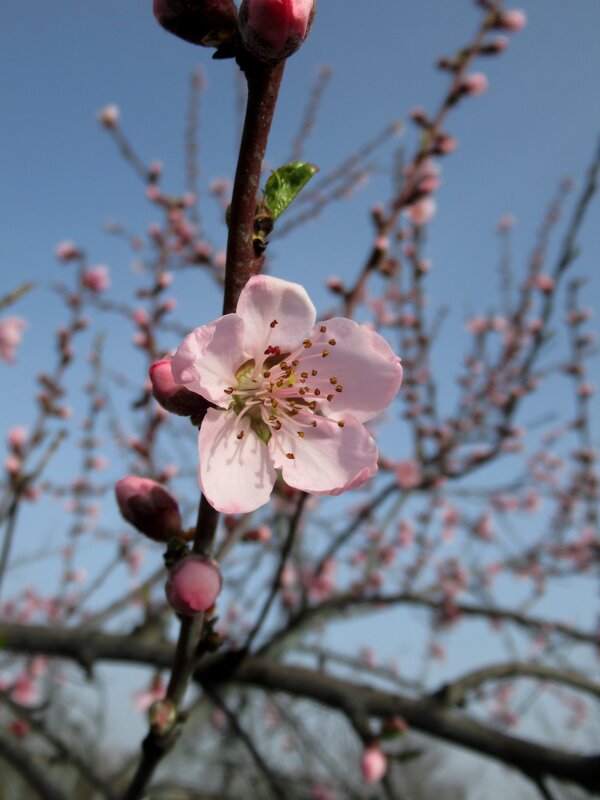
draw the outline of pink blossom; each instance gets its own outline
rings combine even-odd
[[[27,443],[28,433],[26,428],[21,426],[15,426],[8,431],[7,440],[10,448],[17,456],[21,457],[23,453],[26,443]]]
[[[361,758],[361,772],[364,782],[373,784],[377,783],[382,779],[386,772],[387,768],[387,760],[385,755],[377,744],[372,744],[363,751]]]
[[[181,530],[181,519],[177,502],[168,491],[154,481],[150,479],[130,475],[118,481],[115,487],[115,493],[118,505],[123,517],[148,537],[157,541],[166,541],[170,538],[179,534]]]
[[[100,265],[95,267],[91,267],[85,270],[83,274],[83,284],[86,288],[95,293],[99,293],[106,290],[110,287],[110,280],[108,267],[104,265]]]
[[[498,20],[498,27],[511,32],[517,32],[523,29],[528,21],[524,11],[514,9],[516,10],[508,10],[500,13]]]
[[[135,693],[133,699],[133,704],[136,709],[142,711],[149,709],[151,705],[155,702],[163,699],[166,692],[166,686],[159,674],[153,677],[149,687],[145,690]]]
[[[428,223],[432,219],[435,214],[436,208],[436,201],[431,197],[425,197],[410,205],[406,211],[406,213],[413,225],[418,226],[422,226]]]
[[[287,57],[297,50],[307,35],[314,12],[315,0],[243,0],[240,9],[240,23],[245,46],[256,57],[267,62]]]
[[[179,614],[190,616],[207,611],[214,603],[221,589],[222,581],[220,573],[216,563],[203,556],[195,554],[190,554],[176,562],[171,568],[165,591],[170,604]]]
[[[504,214],[499,220],[497,224],[497,231],[500,233],[504,233],[511,229],[516,223],[516,218],[511,214]]]
[[[395,473],[397,482],[402,489],[406,490],[414,488],[420,484],[422,480],[422,474],[419,464],[413,459],[409,459],[397,463],[395,467]]]
[[[7,317],[0,322],[0,361],[7,363],[14,363],[16,351],[22,339],[23,331],[27,326],[27,322],[23,319],[19,317]]]
[[[399,391],[402,375],[400,360],[379,334],[348,319],[338,318],[315,324],[316,310],[302,286],[268,276],[253,276],[241,293],[235,313],[224,316],[189,333],[171,360],[174,380],[218,406],[208,410],[199,434],[200,485],[209,502],[218,510],[231,514],[250,512],[268,502],[279,468],[287,485],[309,493],[334,495],[363,484],[377,472],[377,447],[362,423],[369,421],[389,405]]]
[[[484,73],[473,73],[466,76],[461,85],[462,91],[466,94],[474,96],[482,94],[486,92],[488,87],[488,80]]]
[[[66,262],[74,260],[80,256],[80,252],[75,244],[71,241],[63,241],[56,246],[55,252],[56,258],[60,261]]]
[[[538,274],[533,277],[531,281],[532,287],[546,293],[549,293],[553,291],[555,287],[555,280],[551,276],[544,274]]]

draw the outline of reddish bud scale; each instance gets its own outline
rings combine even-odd
[[[218,47],[232,41],[237,34],[237,11],[232,0],[154,0],[153,7],[155,17],[162,27],[174,35],[193,44],[211,47]]]

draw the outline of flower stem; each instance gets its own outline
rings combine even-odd
[[[248,87],[248,96],[243,130],[230,207],[223,309],[224,314],[234,312],[239,295],[249,278],[258,273],[265,257],[255,252],[253,241],[254,225],[262,166],[285,64],[283,60],[273,67],[268,67],[254,60],[248,60],[243,65]]]

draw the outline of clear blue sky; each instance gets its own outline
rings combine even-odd
[[[98,108],[115,102],[121,109],[124,130],[147,162],[158,157],[165,165],[164,187],[174,190],[181,188],[184,119],[189,71],[202,64],[207,80],[201,122],[202,188],[214,178],[233,175],[238,129],[235,108],[235,64],[210,61],[211,51],[193,47],[164,33],[153,20],[150,0],[104,0],[100,3],[75,0],[3,0],[0,9],[0,94],[2,101],[1,150],[0,295],[28,277],[41,286],[14,309],[30,320],[17,368],[0,367],[0,381],[13,380],[21,406],[31,391],[31,369],[40,369],[49,352],[48,335],[62,319],[60,308],[45,289],[60,272],[52,253],[57,242],[69,237],[88,249],[92,263],[108,263],[116,287],[129,285],[131,254],[100,230],[105,220],[116,219],[141,232],[155,218],[135,175],[124,164],[95,118]],[[497,246],[494,237],[495,222],[508,211],[519,220],[514,235],[517,266],[533,247],[535,230],[559,179],[566,174],[580,181],[600,131],[599,70],[600,5],[597,0],[520,0],[530,22],[501,57],[480,60],[474,69],[486,71],[490,85],[488,94],[465,103],[451,117],[447,130],[459,139],[459,150],[443,162],[443,185],[427,251],[434,264],[430,283],[433,303],[450,302],[455,311],[440,347],[440,363],[452,360],[462,339],[462,319],[467,311],[488,309],[496,295]],[[448,79],[433,66],[436,58],[467,42],[480,16],[471,0],[321,0],[309,41],[288,63],[268,157],[274,166],[286,160],[316,68],[328,64],[334,73],[305,156],[326,171],[394,119],[405,118],[412,105],[435,109]],[[379,175],[357,199],[334,208],[308,228],[272,245],[273,271],[286,278],[301,279],[318,302],[326,302],[322,282],[331,273],[352,279],[370,244],[369,207],[387,197],[387,178]],[[575,270],[592,277],[587,291],[592,302],[599,299],[600,228],[596,201],[582,239],[583,252]],[[200,324],[220,314],[220,301],[202,287],[181,306],[185,322]],[[209,201],[205,207],[214,243],[224,246],[225,229]],[[0,411],[7,422],[26,422],[15,417],[14,392],[0,395]],[[415,141],[410,128],[403,139],[410,151]],[[389,163],[389,147],[379,163]]]

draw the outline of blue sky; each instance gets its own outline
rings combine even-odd
[[[102,2],[6,0],[0,6],[0,58],[2,214],[0,224],[0,296],[28,277],[40,285],[13,310],[30,320],[17,367],[0,367],[1,380],[12,380],[13,391],[0,393],[0,411],[7,422],[23,423],[18,414],[30,403],[31,373],[52,357],[48,334],[63,320],[61,307],[46,289],[62,269],[52,255],[58,241],[72,238],[89,252],[91,262],[109,264],[116,289],[129,287],[131,253],[101,230],[103,222],[116,218],[133,231],[144,231],[155,215],[136,176],[124,165],[95,114],[107,102],[120,106],[124,130],[147,162],[157,157],[165,163],[164,186],[172,191],[181,188],[184,119],[190,71],[202,65],[207,83],[200,122],[203,190],[212,179],[233,174],[238,133],[234,63],[212,62],[209,51],[189,45],[163,32],[153,19],[150,0],[106,0]],[[463,337],[462,321],[466,313],[488,310],[497,296],[495,223],[507,211],[518,218],[514,232],[515,264],[523,263],[534,244],[537,226],[561,176],[571,175],[579,184],[600,132],[600,103],[598,99],[600,8],[599,0],[520,0],[530,22],[501,57],[480,60],[474,69],[486,72],[490,85],[487,94],[464,103],[450,118],[447,130],[459,139],[459,149],[443,163],[443,183],[426,253],[434,261],[430,281],[432,304],[449,303],[453,309],[436,358],[443,375],[450,379]],[[333,76],[305,155],[325,172],[394,119],[406,119],[411,106],[435,109],[446,86],[446,76],[434,68],[435,59],[467,42],[480,17],[471,0],[321,0],[309,41],[288,63],[267,159],[273,167],[286,161],[316,69],[328,64]],[[333,207],[304,230],[272,244],[271,266],[276,275],[302,281],[321,306],[328,300],[322,282],[332,273],[352,280],[370,244],[369,208],[388,196],[388,179],[383,169],[356,199]],[[582,241],[582,255],[574,271],[592,276],[586,291],[592,304],[600,299],[598,202],[594,204]],[[182,321],[200,325],[220,314],[220,299],[202,285],[181,304]],[[225,245],[225,227],[210,198],[203,207],[216,246]],[[400,141],[412,152],[415,132],[409,126]],[[377,157],[382,169],[391,163],[390,146]]]

